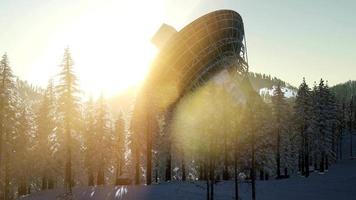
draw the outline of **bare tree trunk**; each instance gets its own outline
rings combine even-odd
[[[256,185],[255,181],[256,179],[255,164],[255,150],[253,146],[252,153],[252,159],[251,174],[251,178],[252,194],[252,200],[255,200],[256,198],[256,188],[255,183]]]
[[[207,187],[207,200],[210,200],[210,189],[209,178],[206,179]]]
[[[301,175],[305,176],[306,175],[306,171],[305,164],[306,166],[305,160],[305,156],[306,156],[303,150],[302,153],[300,157],[301,161],[300,160],[301,164],[300,162],[301,168]]]
[[[186,171],[185,162],[184,155],[183,153],[182,164],[182,181],[186,181]]]
[[[155,182],[158,183],[158,175],[159,173],[157,167],[155,170]]]
[[[119,179],[122,174],[123,163],[122,158],[123,155],[122,154],[118,156],[117,159],[116,169],[115,178],[115,185],[119,185]]]
[[[165,180],[166,181],[171,181],[171,173],[172,169],[170,168],[172,168],[171,163],[171,143],[169,140],[168,151],[168,156],[166,162]]]
[[[252,156],[251,163],[251,178],[252,194],[252,200],[256,200],[256,188],[255,184],[256,176],[255,157],[255,132],[252,132],[252,149],[251,154],[252,152],[251,158]],[[279,139],[279,130],[278,132],[278,141]],[[277,173],[279,170],[279,165],[277,169]],[[278,146],[278,151],[276,152],[279,152],[279,148]],[[278,142],[279,144],[279,141]]]
[[[235,154],[234,165],[234,173],[235,189],[235,200],[238,200],[239,198],[238,182],[238,176],[237,161],[237,153],[236,151],[238,150],[235,150]]]
[[[342,160],[342,134],[341,136],[342,132],[343,131],[340,131],[340,135],[339,138],[340,136],[339,143],[339,159]]]
[[[353,155],[353,143],[352,130],[352,126],[353,120],[352,122],[353,112],[353,95],[350,102],[349,121],[349,126],[350,142],[350,156],[352,159]]]
[[[0,116],[0,169],[2,169],[2,160],[4,159],[3,154],[3,132],[4,134],[3,125],[3,117],[1,113]],[[3,190],[0,186],[0,200],[2,200],[4,196]],[[0,101],[0,111],[4,110],[3,109],[3,104],[1,99]],[[2,180],[1,173],[0,174],[0,180]]]
[[[102,165],[101,165],[98,170],[97,179],[97,185],[104,185],[105,183],[105,175],[104,170]]]
[[[28,190],[27,189],[26,179],[25,177],[21,177],[19,181],[18,190],[18,195],[19,197],[27,194]]]
[[[224,159],[223,166],[224,164],[223,169],[223,180],[227,180],[229,179],[228,164],[228,153],[227,142],[226,133],[224,136]]]
[[[313,158],[314,156],[313,160],[314,158],[314,171],[318,170],[317,163],[317,157],[315,152]]]
[[[301,173],[301,175],[305,175],[305,141],[306,143],[305,138],[304,126],[302,126],[301,129],[302,144],[301,145],[300,154],[298,158],[299,160],[299,170]]]
[[[305,171],[305,177],[308,177],[309,175],[309,141],[307,133],[304,133],[304,138],[305,136],[304,142],[305,140],[304,145],[304,153],[305,151],[304,159],[304,163],[305,167],[304,165]]]
[[[352,120],[350,119],[349,129],[350,135],[350,156],[352,159],[353,155],[353,141],[352,126]]]
[[[54,189],[54,181],[53,177],[50,176],[48,179],[48,189]]]
[[[199,180],[204,180],[203,175],[204,177],[203,172],[204,174],[203,165],[200,160],[199,165]]]
[[[135,185],[141,184],[140,183],[140,155],[137,142],[136,140],[134,147],[135,146],[134,152],[135,158],[134,157],[135,163]],[[137,138],[134,139],[137,140]]]
[[[320,167],[320,172],[324,172],[324,171],[325,167],[324,169],[325,164],[324,166],[325,162],[325,154],[324,150],[321,154]]]
[[[277,135],[277,149],[276,158],[277,168],[276,172],[277,174],[277,178],[280,178],[281,175],[280,170],[280,139],[281,141],[280,136],[280,131],[278,126]]]
[[[147,127],[146,132],[147,138],[147,144],[146,149],[147,147],[146,156],[147,159],[146,164],[146,183],[147,185],[151,185],[152,181],[152,129],[152,124],[150,124],[154,121],[151,118],[151,113],[150,113],[148,105],[147,105],[146,109],[147,113]]]
[[[152,144],[150,138],[147,145],[147,155],[146,176],[146,183],[147,185],[151,185],[152,181]]]
[[[210,184],[210,200],[213,200],[214,198],[214,186],[215,180],[214,167],[213,160],[214,159],[210,158],[209,168]],[[210,156],[212,156],[211,154]]]
[[[6,158],[5,165],[5,171],[4,188],[4,198],[5,200],[9,200],[10,198],[10,173],[9,158],[9,154],[7,151],[5,157]]]
[[[41,190],[45,190],[48,189],[48,180],[46,175],[43,175],[42,178],[42,183]]]
[[[208,172],[209,174],[208,169],[208,168],[207,164],[204,164],[203,171],[203,180],[208,180],[209,179]]]
[[[88,186],[94,186],[94,176],[93,172],[92,167],[89,167],[88,172]]]
[[[66,143],[67,147],[66,151],[67,157],[65,167],[65,187],[67,192],[71,194],[72,192],[72,162],[71,145],[71,138],[70,131],[71,133],[68,123],[70,122],[67,122],[66,131]]]

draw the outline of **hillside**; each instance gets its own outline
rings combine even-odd
[[[265,101],[270,101],[270,97],[273,96],[274,91],[277,85],[279,84],[286,98],[292,98],[296,96],[297,92],[297,88],[282,80],[276,77],[272,77],[271,75],[249,72],[249,79],[253,88],[262,96]]]
[[[273,95],[274,87],[279,84],[282,86],[282,90],[287,98],[295,97],[297,90],[297,88],[282,80],[278,78],[268,75],[259,73],[249,72],[248,76],[252,86],[256,92],[266,99]],[[113,96],[108,99],[108,103],[115,115],[121,110],[125,113],[129,112],[130,108],[133,104],[134,99],[137,92],[137,87],[132,87],[117,95]]]
[[[332,87],[331,86],[331,90],[335,93],[337,98],[340,100],[347,100],[351,98],[351,96],[356,96],[356,81],[350,81],[352,80],[348,81],[347,82],[338,84]]]

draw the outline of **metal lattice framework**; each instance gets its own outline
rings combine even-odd
[[[213,73],[227,67],[236,67],[237,72],[244,73],[248,71],[245,42],[244,28],[242,18],[237,12],[229,10],[219,10],[207,14],[197,19],[185,27],[180,31],[171,37],[160,51],[153,64],[151,70],[141,93],[148,93],[153,97],[156,93],[164,97],[169,104],[174,103],[189,90],[193,89],[196,84],[205,80]],[[175,90],[165,94],[167,87]],[[175,96],[169,97],[170,93]],[[163,105],[164,108],[170,105]]]
[[[157,114],[170,112],[175,106],[179,99],[189,91],[194,90],[201,82],[205,82],[212,75],[225,68],[234,69],[242,75],[248,73],[247,57],[243,22],[241,17],[237,12],[230,10],[219,10],[207,14],[197,19],[169,38],[160,51],[151,67],[150,71],[146,80],[137,97],[133,119],[134,132],[142,132],[146,133],[147,139],[146,143],[147,163],[147,171],[151,171],[151,165],[152,133],[156,127],[154,120]],[[136,165],[136,183],[138,179],[140,143],[138,141],[140,136],[136,135],[135,149]],[[147,184],[150,184],[151,174],[147,173]]]

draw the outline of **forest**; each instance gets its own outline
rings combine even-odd
[[[207,199],[214,199],[214,186],[218,181],[231,180],[235,183],[235,199],[239,196],[239,184],[243,179],[251,183],[252,199],[256,199],[256,180],[285,179],[295,175],[308,177],[311,172],[327,173],[330,166],[342,158],[342,136],[348,134],[352,137],[356,124],[356,82],[351,81],[331,87],[322,79],[310,87],[304,78],[298,88],[296,97],[286,99],[281,88],[288,86],[286,82],[268,75],[252,73],[242,79],[234,77],[230,81],[234,85],[241,85],[240,89],[231,86],[229,90],[213,81],[208,82],[193,92],[186,95],[178,104],[175,110],[164,116],[155,116],[157,125],[155,134],[148,138],[136,127],[131,126],[135,99],[125,108],[113,108],[103,94],[98,98],[83,99],[69,49],[66,49],[57,76],[49,81],[46,88],[34,87],[20,80],[13,74],[7,54],[2,55],[0,66],[0,199],[9,200],[40,191],[63,188],[69,196],[75,186],[122,185],[184,181],[188,182],[206,181]],[[258,95],[258,88],[276,86],[270,101],[266,101]],[[147,152],[145,146],[148,139],[153,141],[152,152]],[[349,158],[355,158],[352,141],[349,148]],[[148,170],[145,166],[151,160],[153,169]],[[152,155],[152,160],[146,158]]]

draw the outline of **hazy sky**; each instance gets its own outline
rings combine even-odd
[[[337,1],[333,0],[258,0],[168,0],[146,1],[122,0],[118,1],[104,0],[0,0],[0,54],[7,52],[15,74],[31,83],[44,86],[50,77],[55,76],[58,72],[64,48],[68,46],[71,48],[81,86],[88,92],[96,94],[101,91],[112,94],[128,87],[143,79],[149,64],[156,52],[149,40],[162,23],[168,23],[179,29],[196,18],[211,11],[218,9],[231,9],[240,13],[243,17],[247,40],[250,71],[266,73],[280,78],[294,85],[298,85],[304,76],[311,83],[322,78],[327,79],[331,85],[351,79],[356,79],[356,38],[356,1],[348,0]]]

